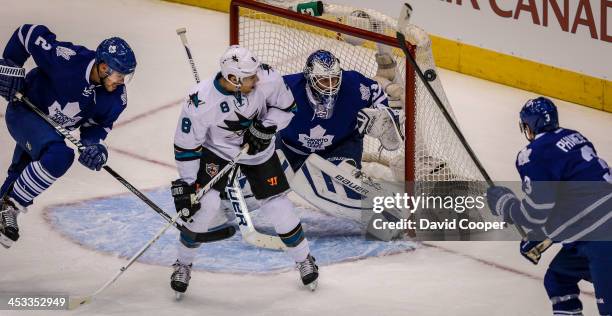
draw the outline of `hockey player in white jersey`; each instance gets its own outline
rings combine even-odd
[[[200,83],[193,89],[182,110],[175,135],[175,157],[180,178],[172,183],[172,192],[177,211],[187,209],[191,214],[182,217],[186,227],[195,232],[206,232],[215,225],[214,218],[220,215],[221,194],[227,182],[227,175],[214,185],[210,191],[204,194],[199,203],[193,199],[199,187],[206,185],[228,162],[239,153],[243,145],[249,144],[247,155],[240,159],[238,164],[251,185],[255,198],[261,202],[260,212],[274,224],[275,230],[287,248],[288,253],[296,263],[303,284],[314,290],[318,276],[318,269],[312,256],[299,219],[296,214],[293,203],[286,196],[289,186],[280,164],[273,141],[275,132],[285,127],[293,117],[294,101],[292,94],[285,85],[281,76],[265,65],[261,65],[257,58],[246,48],[235,45],[229,47],[220,60],[221,71],[211,78]],[[188,287],[192,263],[200,244],[182,234],[178,246],[178,255],[171,278],[171,287],[178,293],[184,293]]]

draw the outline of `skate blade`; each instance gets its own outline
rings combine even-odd
[[[314,292],[317,288],[318,284],[318,280],[316,280],[312,282],[305,286],[311,291]]]
[[[4,234],[0,233],[0,245],[1,243],[3,247],[7,249],[11,247],[13,245],[14,241],[6,236]]]
[[[179,292],[175,292],[175,300],[177,301],[181,301],[184,295],[184,293]]]

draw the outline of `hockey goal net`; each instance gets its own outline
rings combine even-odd
[[[473,183],[473,187],[465,187],[462,191],[472,191],[477,194],[483,187],[476,182],[484,179],[423,84],[409,65],[395,38],[397,20],[372,10],[325,3],[322,7],[303,10],[304,5],[293,1],[271,0],[232,0],[230,12],[230,43],[243,45],[251,50],[264,62],[271,65],[282,74],[288,74],[301,72],[309,55],[317,49],[327,49],[339,58],[343,69],[356,70],[369,77],[375,79],[384,87],[390,98],[392,106],[400,108],[404,120],[405,144],[397,151],[387,151],[382,148],[378,140],[365,136],[363,162],[387,166],[393,173],[395,180],[417,183],[415,194],[426,189],[424,183]],[[408,25],[404,33],[414,56],[446,108],[452,115],[452,111],[437,73],[431,50],[431,42],[426,32],[414,25]],[[377,55],[388,53],[395,60],[394,75],[380,75]]]

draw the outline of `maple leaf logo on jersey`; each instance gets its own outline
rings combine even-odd
[[[235,112],[236,116],[237,116],[238,120],[234,121],[230,120],[223,120],[227,127],[219,126],[219,127],[226,130],[234,132],[236,132],[236,134],[241,135],[244,131],[246,129],[252,124],[254,117],[256,117],[257,113],[256,113],[250,118],[248,118],[242,115],[238,112]]]
[[[325,135],[326,130],[319,125],[318,125],[310,130],[310,135],[303,134],[299,134],[298,140],[301,142],[303,147],[309,148],[312,153],[319,150],[324,150],[327,146],[331,145],[332,141],[334,137],[333,135]]]
[[[122,101],[122,105],[126,106],[127,104],[127,92],[125,86],[123,87],[123,91],[120,97]]]
[[[371,95],[370,93],[370,89],[364,85],[362,84],[360,84],[360,87],[361,99],[365,101],[369,100]]]
[[[518,164],[520,166],[527,164],[529,161],[530,163],[530,155],[533,149],[525,148],[524,149],[520,151],[517,158]]]
[[[74,125],[83,118],[78,115],[81,111],[80,107],[78,102],[70,102],[63,107],[56,101],[49,107],[49,117],[54,121],[60,125],[70,130],[74,129]]]
[[[57,46],[56,49],[56,55],[59,57],[61,57],[68,61],[70,58],[71,57],[76,55],[76,52],[73,50],[65,47],[59,46]]]

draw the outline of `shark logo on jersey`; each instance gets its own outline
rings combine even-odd
[[[78,102],[70,102],[63,107],[56,101],[49,107],[49,117],[54,121],[63,127],[70,129],[74,129],[74,125],[83,118],[78,115],[81,111],[80,107]]]
[[[520,166],[522,166],[526,164],[530,161],[530,157],[529,157],[533,149],[525,148],[524,149],[520,151],[517,158],[518,164]]]
[[[200,105],[204,104],[205,102],[199,99],[198,94],[198,92],[193,93],[195,94],[190,94],[188,100],[188,105],[192,105],[197,108]]]
[[[56,49],[56,55],[59,57],[61,57],[68,61],[70,58],[71,57],[76,55],[76,52],[73,50],[65,47],[59,46],[57,46]]]
[[[332,141],[334,137],[333,135],[325,135],[326,131],[327,130],[318,125],[310,130],[310,135],[303,134],[299,134],[299,140],[305,148],[309,148],[311,152],[323,150],[328,146],[332,144]]]
[[[247,128],[249,128],[253,121],[253,120],[257,115],[257,113],[253,114],[252,118],[248,118],[242,115],[238,112],[235,112],[237,119],[236,121],[227,120],[223,120],[227,127],[222,126],[218,126],[221,128],[229,131],[236,132],[236,134],[241,135],[242,135]]]
[[[370,89],[363,84],[360,84],[360,87],[361,99],[365,101],[369,100],[371,95],[370,93]]]

